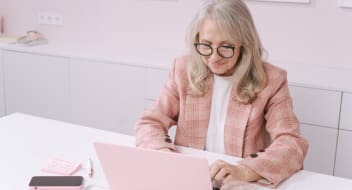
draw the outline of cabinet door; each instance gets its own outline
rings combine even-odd
[[[341,92],[326,90],[294,86],[291,85],[289,86],[293,101],[294,110],[296,114],[301,123],[330,127],[334,128],[338,128],[339,116],[341,97]]]
[[[306,125],[302,124],[301,129],[302,135],[307,139],[309,143],[309,147],[307,155],[304,164],[304,169],[307,170],[326,174],[333,175],[334,166],[335,152],[337,137],[337,129],[310,125]]]
[[[5,115],[5,111],[4,94],[4,87],[3,83],[4,85],[3,78],[4,80],[3,66],[2,59],[3,61],[2,56],[2,51],[0,48],[0,117],[1,117]]]
[[[146,79],[146,99],[152,100],[156,100],[160,94],[161,91],[167,79],[168,74],[168,70],[156,69],[151,68],[147,68]]]
[[[337,150],[336,159],[335,172],[335,176],[341,177],[348,178],[352,179],[352,166],[351,162],[352,158],[352,153],[351,149],[352,145],[352,131],[342,130],[340,130],[339,133]]]
[[[343,129],[352,131],[352,95],[351,93],[343,93],[343,98],[341,112],[340,129]]]
[[[161,69],[147,68],[146,79],[147,83],[146,87],[147,87],[146,91],[146,95],[144,103],[144,108],[147,109],[151,107],[155,104],[155,100],[158,98],[165,83],[167,79],[169,71],[165,69]],[[176,132],[176,126],[172,126],[169,130],[168,133],[171,139],[174,140]]]
[[[3,56],[5,88],[5,97],[7,114],[15,112],[21,112],[58,120],[68,121],[70,115],[69,110],[69,99],[68,82],[69,62],[67,58],[34,54],[9,51],[3,51]]]
[[[96,62],[92,61],[73,59],[75,60],[71,60],[71,85],[70,89],[71,93],[72,113],[72,122],[101,129],[123,133],[132,135],[134,132],[134,125],[138,118],[140,117],[144,107],[145,86],[144,83],[145,68],[132,66],[123,65],[115,63]]]

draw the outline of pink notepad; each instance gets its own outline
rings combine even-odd
[[[45,167],[41,169],[41,171],[54,174],[63,175],[67,176],[73,174],[81,168],[81,163],[79,162],[66,160],[59,158],[51,158]]]

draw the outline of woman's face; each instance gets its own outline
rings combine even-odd
[[[240,52],[240,46],[236,42],[230,41],[214,21],[210,19],[205,19],[201,24],[199,28],[199,43],[209,45],[213,50],[212,54],[208,56],[201,56],[203,61],[213,73],[222,76],[229,76],[233,74],[235,69],[234,68],[237,62]],[[232,57],[228,58],[221,57],[218,53],[217,48],[220,47],[219,52],[225,52],[224,55],[229,55],[230,50],[230,54],[234,46],[234,51]]]

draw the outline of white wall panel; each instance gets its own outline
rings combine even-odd
[[[349,178],[352,179],[352,166],[351,162],[352,158],[352,153],[351,149],[352,145],[352,131],[339,130],[339,134],[338,143],[336,159],[335,171],[335,175],[341,177]]]
[[[2,51],[0,48],[0,117],[4,116],[5,114],[5,110],[4,89],[4,84],[3,86],[4,82],[3,80],[4,78],[3,68],[2,59]]]
[[[167,70],[155,69],[151,68],[147,68],[146,79],[146,87],[147,85],[146,92],[146,98],[154,100],[159,97],[161,91],[167,79],[167,78],[169,71]]]
[[[295,86],[289,85],[290,91],[293,101],[294,110],[298,117],[301,123],[311,124],[316,125],[325,126],[334,128],[338,128],[339,117],[341,96],[341,92],[302,87]]]
[[[343,129],[352,131],[352,94],[350,93],[343,93],[342,103],[341,112],[340,129]]]
[[[307,125],[301,124],[301,132],[304,137],[308,139],[309,147],[307,155],[304,164],[304,169],[307,170],[326,174],[333,175],[334,167],[335,153],[337,137],[337,129],[315,126],[311,125]]]
[[[21,112],[59,120],[68,121],[70,117],[69,96],[69,59],[62,57],[50,56],[28,53],[24,53],[13,51],[4,51],[3,56],[5,88],[6,107],[7,115],[16,112]]]
[[[72,122],[101,129],[113,131],[133,135],[134,131],[134,125],[138,118],[141,116],[144,106],[145,87],[143,82],[145,71],[143,67],[138,67],[122,65],[115,63],[111,63],[73,59],[71,62],[71,83],[70,88],[71,94],[72,116]]]

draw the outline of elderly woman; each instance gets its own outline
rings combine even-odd
[[[217,161],[210,166],[210,174],[214,183],[220,186],[235,181],[258,182],[273,187],[302,168],[303,163],[308,146],[307,141],[300,135],[299,122],[294,114],[285,71],[263,60],[263,48],[258,35],[251,15],[245,3],[240,0],[207,0],[201,7],[191,23],[187,35],[189,54],[179,58],[175,59],[166,83],[156,103],[151,109],[145,111],[135,127],[136,146],[167,151],[176,151],[174,144],[189,147],[231,155],[244,158],[239,163],[228,163],[221,160]],[[168,130],[172,125],[177,125],[175,140],[173,143],[168,135]]]

